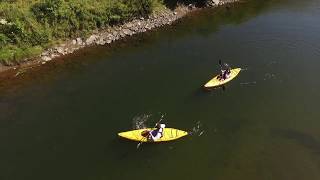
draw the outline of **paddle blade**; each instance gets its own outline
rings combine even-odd
[[[139,148],[141,144],[142,143],[138,143],[137,145],[137,149],[139,149]]]

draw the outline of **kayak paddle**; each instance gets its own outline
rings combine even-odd
[[[143,137],[137,145],[137,150],[143,142],[142,140],[145,138],[149,137],[147,136],[145,137]],[[162,115],[160,119],[155,125],[153,128],[155,128],[163,119],[164,115]]]

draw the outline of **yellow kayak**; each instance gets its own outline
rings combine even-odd
[[[236,69],[232,69],[231,72],[230,77],[224,80],[220,80],[219,77],[221,75],[218,75],[216,76],[204,85],[205,88],[211,88],[220,86],[227,83],[233,79],[240,73],[241,69],[242,68],[234,68]]]
[[[135,141],[144,142],[160,142],[176,140],[177,139],[187,135],[188,133],[184,131],[172,128],[164,128],[163,131],[163,137],[160,138],[155,141],[147,140],[149,139],[143,136],[142,137],[143,132],[152,130],[155,128],[148,128],[144,129],[141,129],[124,132],[118,133],[118,136],[131,140]]]

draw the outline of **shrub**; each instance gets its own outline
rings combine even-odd
[[[80,36],[84,36],[89,32],[95,29],[124,22],[136,16],[143,16],[151,13],[156,6],[160,4],[160,0],[72,0],[12,0],[0,1],[0,20],[2,20],[0,24],[0,44],[1,50],[0,61],[5,62],[32,55],[36,47],[45,47],[55,41]]]

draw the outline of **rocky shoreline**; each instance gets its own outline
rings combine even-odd
[[[187,14],[193,11],[198,10],[202,8],[197,8],[192,4],[186,6],[179,5],[175,10],[165,9],[154,13],[146,18],[141,17],[128,22],[121,25],[110,27],[93,32],[87,39],[77,38],[70,40],[66,41],[58,46],[48,49],[45,51],[38,57],[31,59],[27,59],[23,61],[18,65],[8,66],[0,65],[0,72],[3,72],[7,70],[20,68],[27,67],[44,64],[59,57],[69,54],[71,54],[80,49],[91,46],[98,45],[107,45],[124,38],[128,36],[132,36],[136,34],[145,32],[160,27],[171,24],[177,20],[183,17]],[[240,0],[209,0],[205,3],[207,7],[216,7],[222,5],[239,1]]]

